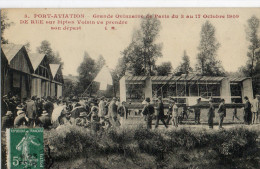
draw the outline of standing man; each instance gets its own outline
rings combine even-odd
[[[150,104],[150,99],[148,96],[145,100],[146,105],[145,106],[142,112],[142,114],[146,116],[146,119],[147,129],[151,129],[152,127],[152,118],[154,113],[154,109],[153,105]]]
[[[105,115],[105,102],[104,101],[105,97],[103,95],[100,99],[100,101],[98,105],[99,109],[98,113],[98,117],[103,120]]]
[[[173,105],[174,101],[174,100],[175,99],[171,98],[169,100],[169,106],[167,114],[167,118],[166,123],[168,126],[171,119],[172,119],[173,107],[174,103]]]
[[[225,100],[223,99],[221,99],[221,103],[220,103],[218,111],[219,117],[219,129],[220,129],[224,128],[222,126],[224,118],[225,116],[226,118],[226,113]]]
[[[162,101],[162,97],[160,95],[157,100],[157,107],[155,107],[156,111],[157,111],[156,116],[156,121],[155,128],[157,128],[159,124],[159,120],[161,120],[163,124],[164,124],[167,129],[168,127],[164,120],[164,106]]]
[[[209,106],[208,117],[208,124],[210,129],[213,129],[213,119],[215,116],[215,109],[213,104],[213,100],[211,99],[209,100],[209,104],[210,108]]]
[[[255,95],[255,97],[253,101],[252,102],[252,124],[257,123],[258,119],[258,115],[259,105],[259,101],[257,97],[257,95]]]
[[[12,128],[13,126],[14,121],[13,116],[11,111],[7,111],[6,115],[2,117],[2,130],[5,130],[7,128]]]
[[[128,115],[128,110],[126,106],[125,107],[126,102],[124,101],[123,100],[120,106],[117,111],[118,111],[118,113],[120,116],[120,122],[121,126],[124,126],[125,124],[125,120],[127,119]]]
[[[6,114],[9,109],[8,104],[8,99],[7,95],[5,95],[2,97],[1,104],[1,116],[2,118],[5,114],[5,112]],[[14,113],[13,111],[12,114]]]
[[[260,95],[256,95],[256,96],[258,100],[258,106],[257,117],[256,117],[258,121],[259,124],[259,118],[258,117],[260,113]]]
[[[232,120],[234,123],[234,120],[235,118],[240,121],[240,120],[237,115],[237,105],[236,107],[235,102],[233,102],[234,106],[234,108]]]
[[[200,124],[200,117],[201,111],[199,107],[200,101],[201,103],[201,98],[199,98],[198,100],[197,98],[197,103],[194,109],[195,115],[195,124]]]
[[[21,126],[23,126],[27,125],[27,124],[29,120],[27,116],[26,118],[26,115],[24,111],[24,107],[20,104],[21,105],[18,105],[16,109],[18,110],[17,113],[17,115],[15,119],[14,120],[14,127],[17,128]]]
[[[38,123],[39,126],[44,128],[45,129],[50,129],[51,125],[52,125],[51,120],[51,119],[48,112],[45,110],[44,109],[41,115],[38,119],[39,125]]]
[[[117,100],[114,96],[108,107],[108,116],[113,127],[114,126],[118,126],[119,124],[118,125],[117,113],[117,109],[116,100]]]
[[[44,109],[49,113],[50,111],[52,113],[54,109],[54,103],[53,105],[52,100],[50,96],[47,97],[47,102],[42,106],[47,108]],[[53,114],[49,114],[50,118],[52,115]]]
[[[36,109],[35,96],[32,96],[31,100],[29,100],[26,104],[26,110],[27,116],[29,119],[28,126],[32,128],[34,125],[36,118]]]
[[[248,98],[246,95],[244,98],[246,102],[245,104],[244,111],[244,118],[245,124],[249,125],[250,124],[252,119],[251,120],[252,115],[251,108],[251,103],[250,103]]]
[[[179,117],[178,109],[177,105],[176,105],[174,100],[173,100],[172,115],[172,126],[178,127],[178,115]]]

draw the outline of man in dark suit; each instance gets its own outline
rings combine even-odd
[[[224,128],[222,126],[224,119],[225,116],[226,118],[226,113],[225,100],[223,99],[221,99],[221,103],[220,103],[218,111],[219,117],[219,129],[220,129]]]
[[[39,118],[38,117],[39,125],[39,126],[44,128],[45,129],[49,129],[52,124],[51,123],[51,117],[50,119],[49,115],[47,111],[43,111],[43,112]]]
[[[11,111],[7,111],[6,115],[2,117],[2,130],[5,130],[7,128],[12,128],[13,126],[14,121],[13,116]]]
[[[1,116],[2,118],[5,114],[5,112],[6,114],[9,109],[8,104],[8,99],[7,95],[6,95],[2,97],[1,104]]]
[[[146,121],[147,129],[151,129],[152,127],[152,118],[154,113],[154,109],[153,105],[150,104],[150,99],[148,96],[145,100],[146,105],[145,106],[142,111],[142,114],[146,116]]]
[[[199,106],[201,101],[201,98],[197,99],[197,106],[194,107],[195,119],[195,124],[200,124],[200,117],[201,111]]]
[[[26,110],[27,116],[29,119],[28,126],[32,128],[35,122],[36,116],[36,109],[35,96],[33,96],[32,99],[27,102],[25,108],[26,106]]]
[[[246,102],[245,101],[244,114],[244,120],[245,124],[249,124],[248,125],[251,123],[252,114],[251,109],[251,103],[250,103],[248,98],[246,95],[244,98]]]
[[[114,97],[110,103],[108,107],[108,116],[112,125],[115,126],[119,126],[119,124],[117,114],[117,109],[116,100],[118,100]]]
[[[164,124],[167,129],[168,127],[164,120],[164,104],[163,104],[161,96],[159,96],[157,100],[157,107],[155,107],[157,113],[156,114],[156,121],[155,128],[157,128],[159,123],[159,120],[161,120],[163,124]]]
[[[215,109],[213,104],[213,100],[211,99],[210,98],[209,104],[210,108],[209,106],[208,115],[208,124],[210,129],[213,129],[213,119],[215,116]]]

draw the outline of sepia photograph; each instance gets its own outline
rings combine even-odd
[[[1,9],[1,168],[16,169],[170,169],[256,169],[260,167],[260,8],[79,8],[63,9],[59,8],[11,9]]]

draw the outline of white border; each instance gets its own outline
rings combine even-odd
[[[122,7],[160,7],[260,7],[260,0],[0,0],[0,7],[3,8],[110,8],[117,7],[115,8]]]

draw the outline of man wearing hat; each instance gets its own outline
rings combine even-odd
[[[219,129],[220,129],[224,128],[222,126],[224,118],[225,116],[226,118],[226,113],[225,100],[223,99],[221,99],[221,102],[218,109],[219,119]]]
[[[27,101],[29,102],[27,102],[25,107],[27,115],[27,116],[29,119],[28,125],[32,128],[35,122],[36,116],[36,109],[35,98],[36,100],[35,96],[31,96],[33,97]]]
[[[179,115],[178,110],[178,108],[174,100],[172,102],[172,117],[171,122],[172,120],[172,126],[177,127],[178,127],[178,121],[179,123],[178,119]]]
[[[108,107],[108,116],[110,119],[112,125],[114,126],[118,126],[119,124],[117,116],[117,109],[116,102],[117,100],[114,96]]]
[[[258,105],[257,118],[258,124],[259,122],[260,121],[258,117],[260,113],[260,95],[256,95],[256,97],[258,100]]]
[[[163,124],[164,124],[167,129],[168,127],[164,120],[164,106],[162,101],[162,97],[160,96],[159,96],[156,101],[157,101],[156,105],[157,104],[155,108],[156,112],[156,119],[155,128],[158,128],[159,122],[159,120],[161,120]]]
[[[4,114],[5,113],[9,110],[8,103],[8,99],[7,95],[5,95],[2,97],[1,104],[1,110],[2,114],[1,112],[1,118]]]
[[[13,116],[11,111],[7,111],[6,115],[3,117],[2,118],[2,130],[5,130],[7,128],[12,128],[13,126],[14,121]]]
[[[211,99],[210,98],[209,103],[208,118],[208,124],[210,129],[213,129],[213,120],[215,116],[215,109],[213,104],[213,100]]]
[[[17,116],[14,120],[14,127],[17,128],[24,125],[28,125],[27,124],[29,120],[26,116],[25,112],[23,111],[24,107],[22,105],[18,105],[16,109],[18,110],[17,112]]]
[[[78,103],[77,102],[74,108],[71,112],[71,118],[70,119],[72,124],[75,125],[76,124],[76,120],[79,116],[81,112],[86,112],[87,114],[87,111],[83,106]]]
[[[87,113],[85,112],[80,112],[79,116],[80,117],[76,118],[75,122],[76,120],[76,125],[86,127],[87,125],[87,121],[86,116],[87,118]]]
[[[145,106],[142,111],[142,114],[146,116],[146,121],[147,129],[151,129],[152,127],[152,118],[155,111],[153,105],[150,104],[150,100],[151,101],[149,97],[148,96],[145,100],[147,104]]]
[[[245,101],[244,112],[244,118],[245,124],[249,124],[247,125],[251,124],[252,120],[252,113],[251,108],[252,106],[250,102],[249,103],[249,99],[246,95],[244,98],[246,102]]]
[[[194,106],[195,120],[195,124],[200,124],[200,117],[201,111],[199,107],[200,101],[201,103],[201,98],[199,98],[198,100],[197,98],[197,103],[195,107]]]
[[[61,115],[58,119],[60,125],[69,124],[71,124],[70,119],[71,114],[70,113],[67,109],[63,109],[63,112],[62,110]]]
[[[259,104],[259,101],[256,94],[255,97],[253,101],[252,102],[252,124],[253,124],[257,123],[258,119]]]
[[[44,128],[45,129],[49,129],[52,124],[51,121],[51,119],[48,112],[47,112],[45,109],[39,118],[38,117],[38,121],[39,125],[38,123],[39,126]]]
[[[103,95],[100,99],[100,101],[98,105],[99,111],[98,109],[98,114],[99,118],[104,118],[105,114],[105,102],[104,101],[105,97]]]
[[[117,111],[120,116],[120,122],[121,126],[124,126],[125,124],[125,120],[127,119],[128,115],[128,108],[125,106],[126,102],[124,101],[123,100]]]
[[[169,106],[167,114],[167,118],[166,123],[168,126],[171,119],[172,119],[172,115],[174,102],[175,102],[173,98],[170,98],[169,101]]]

